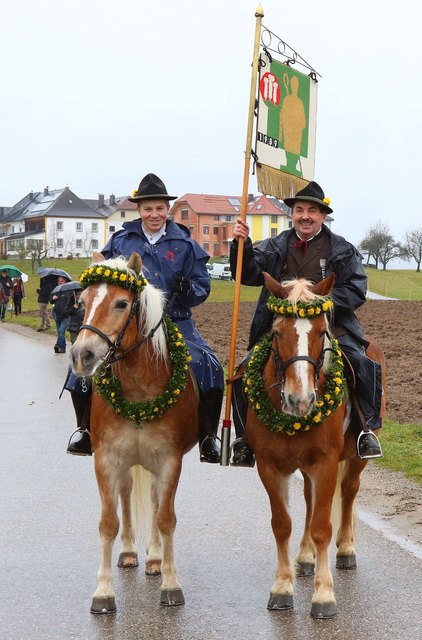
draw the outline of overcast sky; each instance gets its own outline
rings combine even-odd
[[[189,0],[177,2],[168,0],[15,0],[2,7],[0,26],[0,51],[2,63],[0,112],[1,130],[0,205],[10,206],[29,191],[68,186],[81,198],[94,198],[99,193],[129,194],[148,171],[158,173],[174,196],[190,192],[241,195],[256,7],[260,4],[252,0]],[[331,0],[290,2],[263,0],[264,24],[290,44],[323,76],[318,85],[318,109],[315,177],[331,200],[335,221],[332,229],[357,244],[376,221],[384,221],[398,240],[409,230],[421,226],[421,204],[418,196],[421,166],[419,149],[422,139],[420,66],[422,61],[421,8],[415,0],[355,0],[352,4]],[[249,192],[257,193],[256,178],[251,175]]]

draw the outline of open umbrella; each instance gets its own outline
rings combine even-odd
[[[41,268],[41,267],[37,269],[37,271],[41,279],[42,278],[48,277],[50,276],[63,277],[70,281],[72,280],[72,277],[65,271],[61,269],[57,268]]]
[[[55,294],[59,294],[67,293],[79,290],[82,290],[82,286],[79,281],[71,281],[57,286],[52,290],[51,295]]]
[[[0,266],[0,274],[2,271],[6,271],[11,278],[17,277],[21,277],[23,282],[27,282],[28,280],[28,276],[15,266],[9,265],[4,265]]]

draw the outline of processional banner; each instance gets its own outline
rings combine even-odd
[[[271,58],[265,53],[261,53],[260,60],[258,112],[256,135],[256,160],[258,187],[259,192],[282,199],[293,195],[314,178],[316,135],[317,89],[316,78],[297,71],[289,66]]]

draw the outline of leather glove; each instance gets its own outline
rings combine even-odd
[[[172,292],[178,294],[182,298],[188,297],[191,291],[191,284],[190,280],[184,277],[181,272],[175,274],[172,286]]]

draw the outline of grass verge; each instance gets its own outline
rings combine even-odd
[[[413,481],[422,485],[422,424],[410,423],[400,424],[387,419],[381,431],[380,439],[383,451],[383,457],[375,460],[377,465],[396,471],[400,471],[407,477]]]

